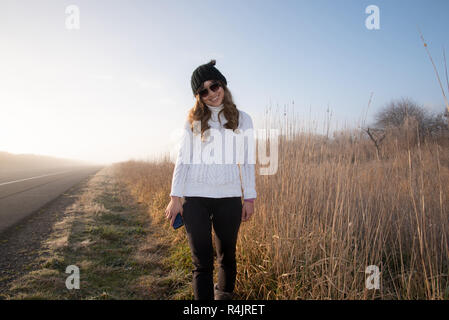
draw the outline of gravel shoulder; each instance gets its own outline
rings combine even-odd
[[[106,167],[70,189],[19,224],[0,234],[0,299],[157,299],[191,299],[190,274],[174,267],[173,257],[177,255],[175,249],[165,236],[158,223],[152,223],[147,207],[133,199],[125,187],[115,177],[111,167]],[[79,270],[79,289],[68,289],[66,283],[71,273],[66,273],[67,266],[76,266]]]

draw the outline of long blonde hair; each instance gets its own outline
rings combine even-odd
[[[224,91],[223,105],[223,109],[218,113],[218,119],[221,124],[220,115],[223,113],[227,121],[223,126],[228,129],[237,130],[239,123],[239,113],[235,104],[233,101],[232,94],[224,83],[219,80],[215,80],[220,83]],[[195,96],[196,100],[194,105],[189,111],[188,116],[188,120],[190,123],[190,127],[193,133],[194,129],[193,122],[196,121],[200,121],[201,125],[201,139],[203,140],[205,137],[204,132],[210,128],[208,122],[211,117],[211,112],[204,102],[203,103],[198,93]]]

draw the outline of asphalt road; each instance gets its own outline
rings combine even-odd
[[[84,166],[80,167],[76,167],[34,170],[25,170],[13,172],[0,172],[0,233],[17,223],[60,195],[73,186],[89,176],[94,174],[102,168],[102,166]]]

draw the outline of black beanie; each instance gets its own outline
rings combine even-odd
[[[221,80],[226,86],[227,84],[226,78],[221,74],[219,70],[214,67],[216,60],[211,60],[209,63],[201,65],[195,69],[192,75],[191,80],[191,85],[194,96],[203,83],[204,82],[210,80]]]

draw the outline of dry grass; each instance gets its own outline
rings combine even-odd
[[[411,127],[403,128],[402,136],[392,135],[385,140],[380,159],[376,160],[376,150],[367,137],[356,130],[342,131],[333,139],[302,131],[293,118],[286,127],[278,123],[282,134],[279,142],[279,166],[276,174],[266,176],[256,175],[258,197],[253,220],[243,223],[239,234],[238,251],[238,271],[236,292],[241,299],[449,299],[448,275],[449,193],[449,152],[447,142],[425,141],[413,138],[415,130]],[[168,203],[173,164],[166,160],[155,162],[139,162],[133,161],[117,164],[117,173],[129,186],[138,198],[153,207],[152,216],[168,231],[160,235],[174,237],[181,247],[186,245],[184,232],[169,232],[168,222],[164,218],[164,209]],[[368,290],[365,286],[365,268],[370,265],[377,265],[381,272],[381,286],[379,290]],[[190,270],[189,251],[184,250],[185,268]]]

